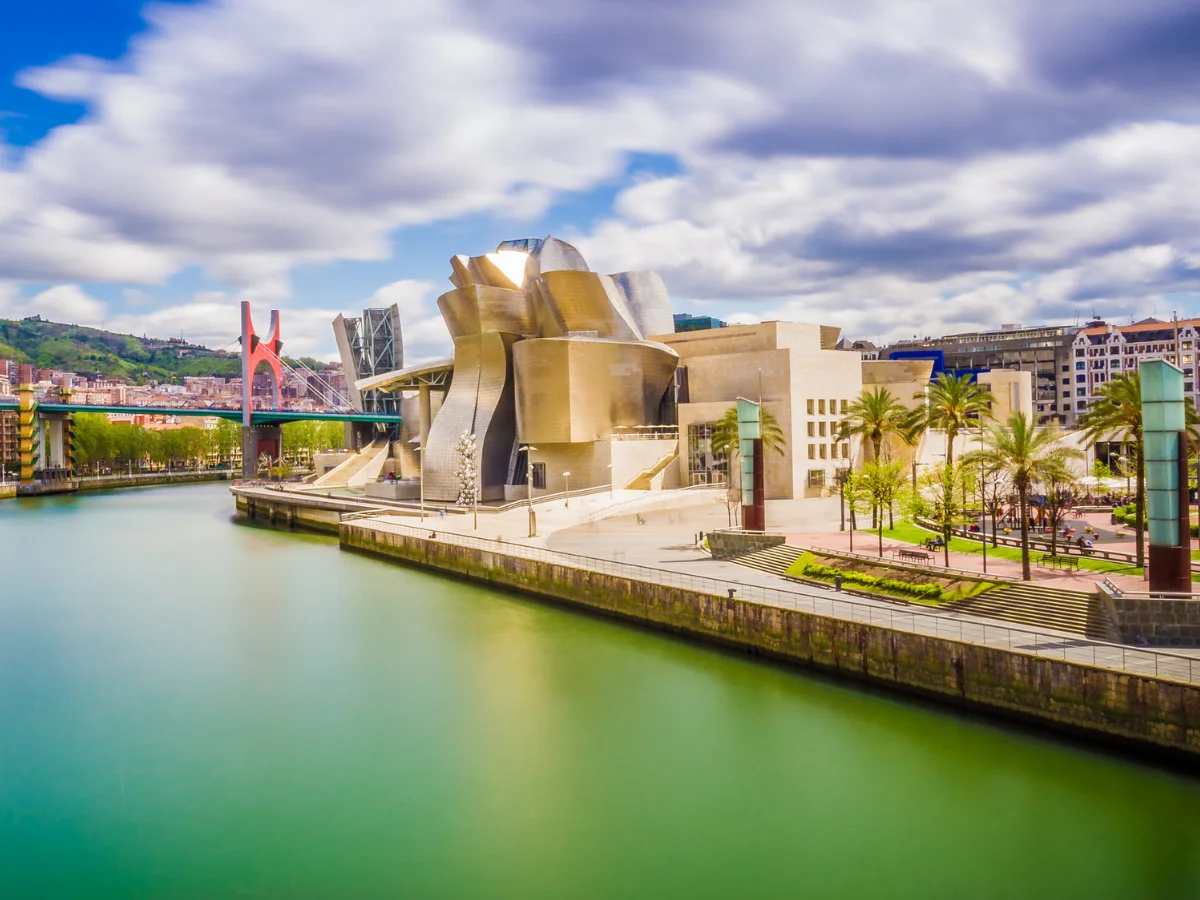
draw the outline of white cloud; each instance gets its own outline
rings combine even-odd
[[[106,307],[104,303],[91,296],[79,286],[72,284],[56,285],[28,298],[22,298],[15,285],[0,285],[0,317],[18,319],[38,314],[48,320],[70,324],[95,325],[104,318]]]

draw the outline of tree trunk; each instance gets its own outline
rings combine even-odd
[[[889,503],[888,511],[889,517],[889,530],[894,531],[894,503]]]
[[[917,488],[917,447],[914,446],[911,466],[912,470],[912,488],[915,492]]]
[[[880,516],[878,526],[878,539],[879,557],[883,558],[883,548],[882,535],[883,527],[882,516]]]
[[[949,521],[948,518],[943,530],[944,566],[949,569],[949,546],[951,535]]]
[[[1027,503],[1027,486],[1023,485],[1018,488],[1021,519],[1022,579],[1026,581],[1031,581],[1031,572],[1029,550],[1028,518]]]
[[[947,467],[952,467],[953,463],[953,456],[954,440],[957,434],[957,428],[949,425],[946,430],[947,434],[947,448],[946,459]]]
[[[1051,555],[1053,556],[1057,555],[1057,533],[1058,517],[1055,517],[1055,520],[1051,522]]]
[[[992,539],[993,547],[998,547],[997,532],[997,515],[999,508],[998,497],[991,507]]]
[[[1140,567],[1145,567],[1145,470],[1142,433],[1138,433],[1136,437],[1137,443],[1137,456],[1135,522],[1136,538],[1136,564]]]

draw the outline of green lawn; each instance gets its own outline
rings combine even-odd
[[[935,533],[906,520],[897,522],[894,529],[883,529],[884,537],[908,543],[921,544]],[[1143,572],[1140,567],[1116,562],[1080,557],[1079,562],[1080,569],[1105,573],[1125,574],[1142,576]],[[979,554],[983,553],[980,542],[952,536],[949,546],[950,551]],[[1019,562],[1021,561],[1021,548],[1000,546],[994,547],[989,544],[987,550],[988,556]],[[1031,550],[1031,564],[1036,565],[1037,554],[1041,551]],[[873,531],[859,532],[864,536],[877,534]]]
[[[858,590],[899,598],[918,605],[936,606],[976,596],[997,587],[997,583],[985,581],[957,581],[961,586],[955,589],[945,591],[938,599],[920,598],[903,593],[890,591],[882,587],[865,588],[859,585],[849,585]],[[786,574],[798,577],[807,578],[832,584],[834,579],[811,574],[804,574],[805,567],[809,563],[818,561],[816,555],[810,551],[806,551],[789,567]],[[822,561],[837,567],[837,558],[824,557]]]

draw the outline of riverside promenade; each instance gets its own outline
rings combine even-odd
[[[851,599],[830,589],[800,587],[779,577],[709,558],[696,547],[690,525],[725,513],[722,505],[696,495],[687,499],[695,507],[628,512],[623,498],[593,499],[590,510],[573,498],[559,510],[542,509],[537,538],[517,533],[516,509],[475,525],[471,514],[428,516],[424,522],[385,508],[333,511],[342,549],[353,550],[602,613],[652,627],[989,711],[1042,722],[1051,726],[1193,757],[1200,755],[1200,658],[1194,655],[1107,643],[1066,634],[864,598]],[[249,500],[264,503],[283,499],[255,488],[234,487],[243,516]],[[310,498],[350,506],[347,499]],[[573,543],[586,552],[566,551]]]

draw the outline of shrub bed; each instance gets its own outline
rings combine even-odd
[[[938,584],[908,582],[896,579],[867,574],[816,563],[808,563],[803,567],[802,574],[821,579],[832,580],[841,575],[843,582],[870,589],[874,588],[882,591],[917,597],[922,599],[936,600],[942,597],[943,587]]]

